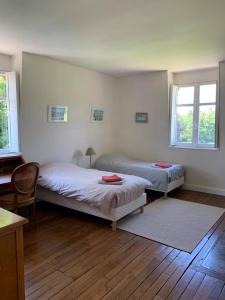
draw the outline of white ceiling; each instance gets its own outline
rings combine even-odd
[[[62,60],[115,74],[120,74],[138,71],[168,69],[172,71],[177,71],[215,66],[221,60],[225,59],[225,0],[0,0],[0,53],[14,54],[20,51],[24,51],[51,56]]]

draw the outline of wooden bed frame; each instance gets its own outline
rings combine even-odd
[[[144,205],[146,204],[147,200],[146,194],[144,193],[139,197],[137,199],[130,202],[122,206],[116,208],[112,208],[108,213],[102,212],[99,208],[92,206],[89,204],[84,202],[78,201],[72,198],[66,197],[60,195],[55,192],[49,190],[39,186],[38,185],[36,199],[41,200],[48,202],[65,207],[89,214],[105,219],[112,221],[112,230],[116,232],[117,225],[117,221],[127,215],[133,212],[139,208],[142,214],[144,210]]]
[[[162,192],[164,193],[164,198],[167,198],[167,194],[171,191],[183,185],[184,183],[184,176],[176,180],[171,182],[167,185],[167,189],[166,191],[155,188],[149,187],[147,187],[148,190],[152,190]]]

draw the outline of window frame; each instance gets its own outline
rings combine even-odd
[[[9,147],[5,149],[0,148],[0,155],[5,154],[17,152],[19,151],[19,145],[18,128],[19,124],[18,123],[18,111],[17,94],[17,90],[16,73],[14,72],[4,72],[0,71],[1,75],[5,76],[6,80],[6,100],[8,103],[8,125],[9,143]]]
[[[208,81],[204,81],[191,83],[181,84],[177,84],[171,85],[170,98],[170,118],[169,116],[170,127],[169,125],[170,131],[169,135],[170,137],[170,147],[178,148],[191,149],[198,149],[215,150],[219,149],[219,89],[217,80],[212,80]],[[215,105],[215,142],[213,145],[207,144],[203,144],[198,142],[199,134],[199,115],[200,107],[206,105]],[[177,135],[175,134],[176,126],[176,119],[177,115],[176,110],[177,107],[193,107],[193,122],[192,143],[177,142]],[[216,84],[216,101],[208,103],[200,103],[200,86],[208,85],[211,84]],[[193,104],[180,104],[178,105],[176,101],[177,97],[178,89],[184,87],[194,87],[194,100]]]

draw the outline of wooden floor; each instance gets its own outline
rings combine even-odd
[[[186,253],[144,238],[120,230],[112,232],[107,221],[48,204],[38,204],[38,222],[36,227],[29,225],[25,230],[25,269],[26,299],[129,299],[180,299],[184,300],[199,299],[225,299],[225,217],[221,218],[204,239],[191,254]],[[173,197],[221,207],[225,207],[225,197],[214,196],[205,194],[183,191],[177,191],[169,194]],[[150,197],[155,198],[159,196],[155,194]]]

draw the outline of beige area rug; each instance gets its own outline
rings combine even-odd
[[[188,252],[192,252],[198,244],[216,222],[221,217],[225,210],[221,208],[170,198],[165,199],[161,198],[146,206],[142,214],[138,211],[124,218],[118,222],[118,228],[135,234],[161,243]]]

